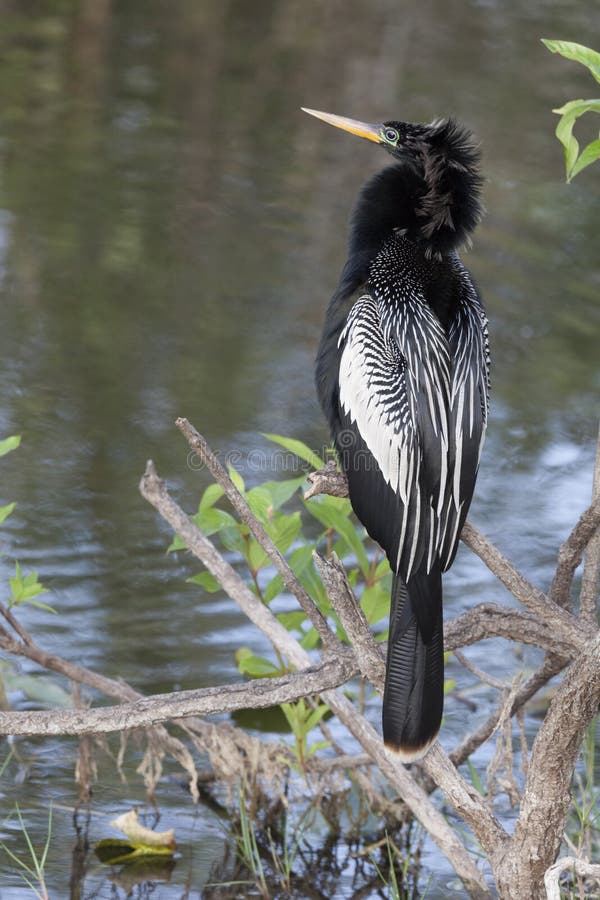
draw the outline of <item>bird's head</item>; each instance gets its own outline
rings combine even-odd
[[[380,124],[371,124],[323,112],[303,108],[304,111],[330,124],[378,144],[388,151],[403,168],[413,173],[416,183],[414,195],[414,225],[412,237],[423,242],[429,255],[443,254],[469,241],[469,236],[482,216],[481,189],[483,181],[480,171],[480,153],[471,133],[452,119],[438,120],[430,124],[415,124],[398,121],[387,121]]]

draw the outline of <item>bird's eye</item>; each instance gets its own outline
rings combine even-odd
[[[383,133],[386,141],[390,143],[396,143],[399,138],[399,134],[397,130],[392,128],[385,128]]]

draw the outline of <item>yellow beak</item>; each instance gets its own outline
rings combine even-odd
[[[381,126],[366,123],[340,116],[315,110],[302,107],[303,111],[320,119],[329,124],[376,143],[382,143],[380,135]]]

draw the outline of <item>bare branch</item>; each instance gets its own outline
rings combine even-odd
[[[343,567],[335,555],[327,560],[314,551],[313,559],[329,598],[338,615],[359,663],[361,673],[368,678],[377,690],[382,694],[385,678],[385,663],[380,648],[375,641],[362,610],[352,590]]]
[[[582,514],[568,538],[560,547],[558,557],[558,563],[549,594],[551,600],[566,609],[572,609],[571,591],[574,573],[581,561],[586,547],[600,526],[600,497]]]
[[[413,813],[421,822],[441,850],[447,857],[473,897],[490,897],[485,880],[444,818],[401,764],[391,761],[384,748],[381,740],[372,727],[348,700],[339,691],[329,690],[322,693],[323,699],[346,726],[389,779]],[[182,538],[190,549],[206,566],[251,620],[263,631],[280,653],[286,656],[295,667],[304,668],[310,665],[310,658],[306,652],[287,630],[283,628],[268,608],[259,601],[233,569],[222,557],[209,539],[205,537],[169,495],[163,482],[159,478],[153,465],[150,461],[140,484],[140,492],[161,514]]]
[[[478,555],[490,570],[505,586],[515,598],[554,632],[555,636],[578,647],[582,647],[587,636],[568,613],[556,604],[550,601],[546,595],[527,580],[500,552],[487,538],[468,522],[466,522],[461,533],[461,538],[466,545]]]
[[[358,661],[363,675],[370,680],[381,693],[385,678],[385,665],[365,618],[351,589],[342,566],[337,559],[326,560],[315,554],[315,562],[332,603],[337,612],[352,644],[356,648]],[[499,842],[507,840],[507,836],[500,824],[486,807],[478,793],[465,781],[452,764],[437,742],[420,764],[451,801],[459,813],[471,827],[482,845],[487,848],[497,847]]]
[[[584,554],[584,565],[581,584],[579,611],[579,619],[582,624],[597,628],[597,609],[600,584],[600,528],[595,533],[590,540]],[[599,428],[596,450],[592,492],[592,504],[600,503],[600,430]]]
[[[321,493],[326,493],[330,495],[343,498],[348,497],[348,486],[345,473],[341,472],[334,461],[329,461],[323,468],[315,472],[309,474],[307,479],[311,486],[304,494],[304,499],[306,500]]]
[[[482,603],[472,608],[444,625],[444,646],[446,651],[453,651],[457,648],[468,646],[486,638],[499,637],[540,647],[548,651],[570,657],[575,656],[579,651],[579,644],[574,644],[568,635],[553,632],[550,627],[530,613],[492,603]]]
[[[560,877],[562,873],[569,870],[578,877],[595,880],[600,885],[600,865],[591,864],[584,860],[576,857],[562,857],[558,861],[548,868],[544,876],[544,882],[547,896],[547,900],[561,900],[561,892],[559,882]]]
[[[500,894],[509,897],[532,896],[532,887],[543,884],[544,874],[557,855],[571,798],[570,787],[572,775],[585,730],[597,712],[600,701],[600,634],[584,648],[576,663],[570,666],[557,690],[534,742],[529,763],[526,787],[512,842],[512,852],[496,864],[496,878]]]
[[[224,490],[227,497],[240,518],[250,529],[256,539],[272,561],[282,578],[284,585],[297,599],[301,607],[318,633],[325,647],[338,648],[340,643],[330,629],[324,617],[295,575],[261,523],[252,512],[246,500],[234,485],[228,473],[213,452],[202,435],[183,417],[176,419],[176,425],[186,438],[189,444]]]
[[[516,714],[548,681],[562,670],[567,664],[567,660],[557,657],[548,656],[540,668],[534,672],[516,694],[511,709],[511,716]],[[503,706],[501,699],[498,708],[476,729],[465,737],[450,754],[450,758],[456,766],[460,765],[492,735],[499,722]]]
[[[167,720],[206,715],[250,708],[265,708],[335,687],[348,681],[357,671],[352,653],[339,653],[334,660],[329,658],[320,664],[297,673],[274,678],[258,679],[250,682],[146,696],[131,702],[109,707],[83,708],[67,710],[0,712],[0,734],[39,735],[106,733],[153,725]]]
[[[485,672],[470,661],[463,653],[456,649],[454,651],[454,655],[461,665],[473,674],[478,679],[484,683],[498,690],[502,691],[506,689],[506,685],[504,683]]]

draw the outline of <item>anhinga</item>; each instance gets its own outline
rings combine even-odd
[[[393,573],[387,667],[383,707],[383,736],[386,746],[407,763],[424,755],[439,731],[443,707],[443,660],[442,573],[451,566],[472,497],[487,420],[489,357],[486,316],[476,286],[457,254],[481,217],[479,153],[469,132],[450,119],[426,125],[392,121],[374,125],[307,109],[323,121],[381,145],[394,157],[394,164],[375,174],[361,190],[352,218],[348,258],[327,311],[316,367],[318,392],[348,484],[353,509],[371,537],[386,551]]]

